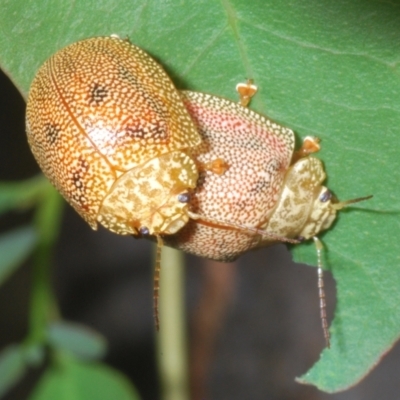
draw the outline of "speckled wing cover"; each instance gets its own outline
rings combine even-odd
[[[27,128],[28,140],[35,157],[45,174],[69,202],[92,227],[96,228],[96,218],[100,205],[119,175],[157,156],[196,145],[200,142],[200,138],[183,104],[178,92],[165,72],[153,59],[142,50],[126,41],[113,37],[97,37],[75,43],[59,51],[42,66],[32,84],[27,107]]]
[[[190,152],[200,165],[200,178],[190,203],[192,211],[216,220],[237,224],[247,227],[263,228],[272,212],[280,195],[285,175],[290,165],[295,143],[294,133],[290,129],[283,127],[252,111],[236,103],[217,97],[201,93],[184,91],[182,94],[185,104],[203,139],[202,143]],[[164,237],[168,244],[197,255],[223,261],[233,260],[245,251],[256,246],[261,237],[225,227],[198,220],[191,221],[180,231],[171,237]],[[201,165],[218,158],[223,159],[229,167],[225,174],[219,175],[208,170],[201,170]]]

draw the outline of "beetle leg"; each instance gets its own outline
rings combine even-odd
[[[326,297],[325,293],[324,284],[322,264],[322,260],[321,253],[323,249],[322,243],[317,237],[313,237],[317,252],[318,268],[317,267],[318,279],[318,291],[320,307],[320,315],[321,323],[326,344],[327,348],[330,348],[330,335],[329,328],[327,320],[326,307]]]
[[[236,85],[236,91],[238,92],[239,96],[239,102],[242,106],[247,107],[252,97],[254,96],[258,89],[256,85],[254,85],[253,80],[253,79],[249,79],[244,83],[240,83]]]
[[[302,145],[298,150],[293,153],[292,161],[292,165],[300,159],[308,156],[313,153],[318,152],[320,149],[320,144],[319,146],[320,139],[316,137],[308,136],[307,136],[303,139],[303,143]]]
[[[212,224],[217,225],[220,229],[233,229],[251,235],[259,235],[262,237],[269,238],[277,242],[283,242],[287,243],[296,244],[300,243],[300,241],[296,239],[288,238],[277,235],[272,232],[267,231],[256,227],[250,227],[213,218],[207,217],[207,216],[188,211],[188,216],[192,219],[196,221],[201,221]]]
[[[210,171],[218,175],[223,175],[229,168],[229,164],[221,158],[217,158],[205,163],[200,163],[199,168],[199,170],[208,171]]]
[[[159,319],[159,296],[160,280],[161,258],[161,252],[163,244],[163,241],[160,235],[156,235],[157,243],[156,257],[154,274],[153,295],[153,300],[154,318],[155,322],[156,330],[159,331],[160,324]]]

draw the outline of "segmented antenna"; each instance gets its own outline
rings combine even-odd
[[[325,293],[324,284],[322,264],[322,258],[321,253],[323,249],[322,243],[317,237],[313,237],[316,248],[317,254],[318,267],[317,271],[318,277],[318,291],[319,297],[320,315],[321,323],[326,344],[327,347],[330,348],[330,334],[327,320],[326,307],[326,297]]]
[[[331,207],[339,211],[340,210],[346,207],[351,204],[357,203],[363,201],[371,199],[373,196],[374,195],[370,195],[368,196],[351,199],[346,201],[334,202],[331,203]]]
[[[159,295],[160,281],[161,259],[161,253],[163,245],[163,241],[160,235],[156,235],[157,241],[157,245],[155,265],[154,275],[153,292],[153,308],[156,330],[159,331],[160,324],[159,319]]]

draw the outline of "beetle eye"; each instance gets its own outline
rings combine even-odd
[[[140,227],[139,229],[139,233],[144,236],[150,235],[149,234],[149,229],[146,227]]]
[[[178,201],[182,203],[188,203],[190,200],[190,194],[186,192],[184,193],[182,193],[178,195]]]
[[[328,201],[331,200],[332,196],[332,192],[331,192],[328,190],[327,189],[324,193],[323,192],[319,198],[320,201],[323,202],[323,203]]]

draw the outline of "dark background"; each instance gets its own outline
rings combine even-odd
[[[210,399],[343,400],[399,399],[400,345],[396,346],[363,382],[351,390],[335,395],[324,394],[314,388],[297,384],[293,380],[304,373],[315,363],[324,344],[319,317],[316,269],[292,263],[290,254],[282,244],[242,256],[236,266],[230,266],[234,275],[233,292],[215,340],[213,358],[209,368],[208,395]],[[61,234],[54,256],[54,287],[65,319],[85,323],[105,335],[110,343],[106,361],[129,376],[145,400],[157,399],[159,388],[155,362],[154,327],[152,308],[152,243],[118,236],[102,230],[94,233],[70,207],[66,205]],[[22,180],[40,172],[27,146],[24,129],[24,102],[8,78],[0,73],[0,181]],[[0,349],[13,342],[21,341],[27,333],[28,314],[31,274],[29,262],[20,268],[0,289]],[[188,321],[192,321],[202,294],[204,262],[196,257],[186,256]],[[34,371],[6,397],[13,400],[26,399],[40,372]],[[6,230],[29,220],[32,215],[13,212],[0,217],[0,231]],[[333,315],[335,304],[335,284],[331,274],[325,273],[329,318]],[[194,336],[193,328],[189,328],[189,342]]]

